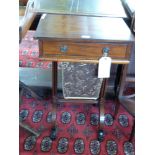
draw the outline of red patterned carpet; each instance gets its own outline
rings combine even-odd
[[[23,103],[20,107],[20,119],[34,128],[42,134],[37,138],[25,130],[20,127],[20,155],[57,155],[61,154],[72,155],[78,154],[91,155],[99,154],[100,155],[134,155],[134,137],[132,143],[128,142],[129,137],[133,123],[133,119],[131,115],[122,107],[120,107],[116,120],[113,120],[112,116],[114,111],[114,101],[106,101],[105,106],[105,124],[104,128],[105,136],[104,141],[100,143],[97,140],[97,135],[99,112],[97,106],[80,104],[70,104],[66,103],[64,104],[58,105],[57,116],[57,121],[58,133],[57,138],[54,142],[49,138],[51,127],[51,115],[50,111],[51,107],[50,100],[37,101],[26,94],[23,98]]]
[[[39,50],[38,41],[33,39],[33,34],[34,36],[35,31],[33,31],[29,30],[26,34],[19,46],[19,66],[22,67],[40,68],[51,68],[52,64],[50,61],[40,61],[38,55],[39,57]]]

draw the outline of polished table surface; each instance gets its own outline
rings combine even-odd
[[[36,32],[34,36],[35,38],[40,39],[63,39],[68,40],[66,39],[77,40],[84,40],[82,41],[88,40],[105,41],[109,40],[110,41],[115,41],[119,42],[124,41],[131,42],[134,38],[130,30],[124,21],[120,18],[97,17],[82,16],[62,15],[58,15],[46,14],[42,16],[37,28]]]
[[[121,2],[120,0],[35,0],[34,7],[34,11],[37,12],[43,13],[62,14],[67,14],[78,15],[97,16],[101,16],[116,17],[127,18],[127,17]]]

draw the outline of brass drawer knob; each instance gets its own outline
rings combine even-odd
[[[104,56],[108,56],[110,49],[109,47],[105,47],[104,49],[103,47],[103,54]]]
[[[68,46],[66,45],[64,45],[60,47],[60,51],[64,53],[68,51]]]

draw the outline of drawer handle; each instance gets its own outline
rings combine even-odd
[[[60,47],[60,51],[64,53],[65,52],[67,52],[68,48],[66,45],[64,45]]]
[[[103,49],[103,54],[104,56],[108,56],[110,49],[111,48],[106,47],[104,48]]]

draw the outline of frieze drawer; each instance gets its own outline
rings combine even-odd
[[[127,47],[128,47],[127,44],[103,43],[87,43],[73,42],[69,42],[51,41],[40,41],[40,44],[42,44],[42,48],[40,51],[40,56],[44,57],[44,56],[48,57],[47,56],[51,57],[52,55],[55,56],[72,56],[88,58],[87,57],[95,58],[100,58],[103,54],[104,47],[105,48],[109,48],[109,56],[112,58],[117,59],[127,59],[129,55],[128,56]]]

